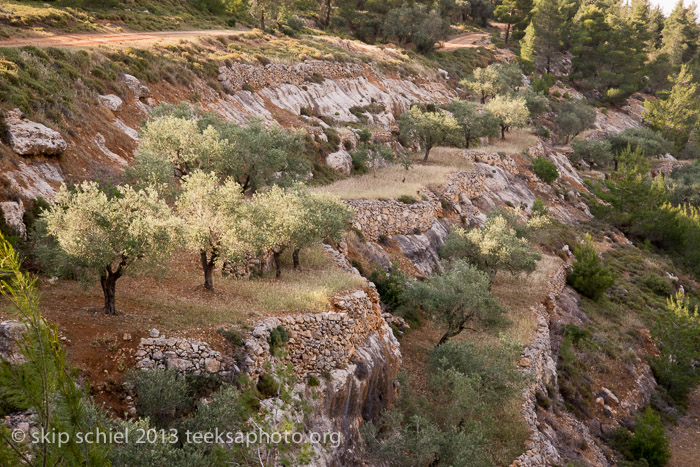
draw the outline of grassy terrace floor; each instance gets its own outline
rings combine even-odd
[[[191,254],[182,254],[174,258],[163,276],[125,277],[117,282],[117,307],[121,315],[109,318],[102,314],[101,308],[103,301],[101,289],[96,282],[85,288],[75,281],[59,280],[54,286],[43,280],[41,289],[43,314],[63,328],[84,320],[104,323],[104,333],[120,329],[124,332],[139,332],[155,327],[164,330],[179,330],[199,328],[213,328],[233,324],[240,325],[263,317],[290,312],[319,312],[326,309],[329,297],[336,293],[361,286],[363,282],[359,277],[342,270],[334,264],[321,248],[316,248],[301,252],[301,271],[292,271],[290,255],[283,256],[284,268],[281,280],[276,280],[268,275],[252,279],[228,279],[216,274],[213,293],[202,288],[203,275],[198,265],[198,258]],[[4,314],[12,316],[12,312],[4,311]]]
[[[416,196],[420,190],[439,186],[446,182],[446,175],[457,170],[468,170],[473,168],[472,164],[461,155],[464,150],[457,148],[438,147],[431,151],[428,163],[422,163],[422,156],[415,155],[414,166],[408,170],[398,165],[391,165],[366,174],[350,177],[325,186],[315,187],[314,191],[332,193],[344,199],[377,198],[397,198],[403,195]]]

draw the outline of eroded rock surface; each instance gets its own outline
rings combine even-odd
[[[15,109],[8,112],[5,121],[5,125],[8,144],[16,153],[25,156],[56,155],[65,151],[67,144],[60,133],[42,124],[27,119],[23,117],[22,113],[19,109]]]

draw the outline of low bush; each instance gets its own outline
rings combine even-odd
[[[566,280],[575,290],[585,296],[594,300],[600,299],[607,289],[611,287],[615,281],[613,273],[603,265],[594,246],[590,235],[587,235],[583,245],[577,246],[574,251],[576,259],[571,273]]]
[[[188,385],[184,377],[179,376],[175,370],[163,369],[156,369],[151,371],[135,371],[130,375],[129,380],[133,384],[136,397],[136,407],[139,414],[150,418],[155,425],[161,428],[169,427],[188,409],[192,407],[192,400],[189,395]]]
[[[263,398],[271,398],[279,395],[280,385],[275,379],[272,375],[266,373],[260,376],[256,387],[258,391]]]
[[[408,195],[403,195],[398,198],[398,202],[399,201],[406,204],[415,204],[419,202],[415,197]]]
[[[533,169],[538,178],[539,178],[546,183],[550,184],[558,178],[559,174],[556,165],[552,162],[542,157],[538,157],[533,164]]]
[[[272,355],[277,356],[283,346],[287,343],[289,339],[289,335],[285,328],[281,324],[275,328],[271,330],[268,338],[268,342],[270,347],[270,351]]]
[[[635,424],[634,433],[630,434],[623,427],[616,432],[614,439],[617,446],[627,459],[641,463],[634,465],[643,465],[651,467],[663,467],[667,465],[670,459],[671,455],[669,444],[669,439],[666,435],[664,426],[658,413],[648,407],[645,411],[639,414],[635,418]]]
[[[669,279],[658,274],[649,272],[643,275],[640,279],[640,284],[655,294],[666,297],[672,294],[674,290],[673,285]]]

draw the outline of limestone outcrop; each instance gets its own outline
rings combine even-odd
[[[350,175],[353,167],[352,158],[349,152],[345,150],[341,150],[330,154],[326,156],[326,164],[333,169],[334,169],[345,175]]]
[[[24,206],[22,201],[7,201],[0,203],[0,212],[3,216],[6,224],[13,229],[24,238],[26,238],[26,225],[24,224],[23,217],[25,211]]]
[[[4,122],[8,144],[16,154],[27,156],[56,155],[65,151],[67,144],[60,133],[42,124],[26,119],[18,108],[8,111]]]

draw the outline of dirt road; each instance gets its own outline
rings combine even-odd
[[[25,46],[48,47],[91,47],[105,45],[142,46],[157,43],[173,43],[182,40],[189,40],[201,37],[210,37],[234,35],[247,29],[227,29],[225,30],[163,31],[147,32],[107,33],[63,34],[28,38],[15,38],[0,40],[0,47],[20,47]]]

